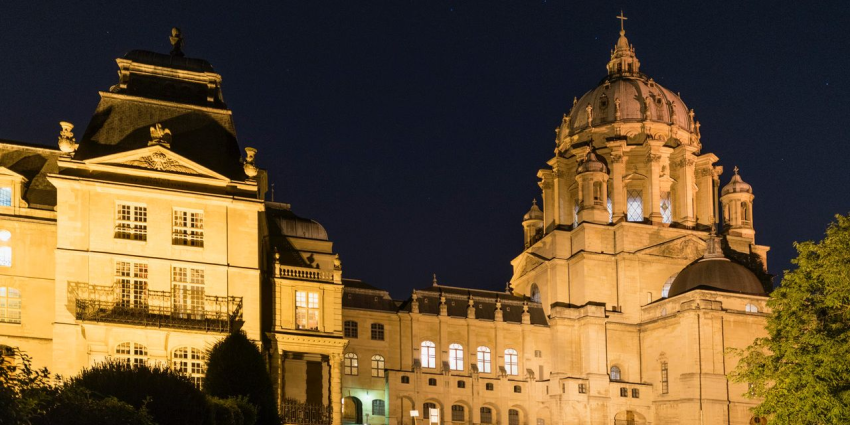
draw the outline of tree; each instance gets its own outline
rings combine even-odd
[[[839,424],[850,423],[850,216],[837,215],[836,220],[828,227],[825,238],[818,243],[810,242],[794,243],[799,255],[793,262],[798,268],[786,273],[779,288],[772,293],[767,305],[773,310],[767,321],[767,337],[756,339],[752,345],[738,353],[742,358],[730,377],[735,381],[750,383],[749,397],[763,398],[763,402],[754,410],[754,415],[771,417],[771,424]]]
[[[203,389],[209,395],[223,399],[242,396],[246,397],[250,403],[257,407],[257,425],[279,425],[280,421],[272,383],[262,354],[257,345],[250,341],[245,333],[241,331],[231,334],[214,345],[207,354],[207,369],[205,378],[203,382]]]

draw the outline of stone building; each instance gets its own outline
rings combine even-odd
[[[179,32],[174,32],[171,55],[134,50],[118,60],[119,82],[105,92],[78,144],[71,124],[62,122],[57,148],[1,141],[0,154],[0,348],[16,347],[32,356],[35,365],[68,376],[103,359],[170,364],[198,383],[204,378],[204,350],[232,330],[241,329],[265,351],[285,423],[421,425],[427,423],[530,425],[565,424],[749,424],[752,401],[742,396],[747,386],[728,382],[725,375],[736,365],[727,348],[745,346],[765,331],[768,247],[755,244],[752,189],[736,172],[722,189],[717,156],[703,151],[699,122],[678,96],[644,74],[622,29],[603,80],[575,102],[557,130],[555,155],[539,173],[543,209],[534,202],[522,219],[524,249],[512,262],[514,274],[503,292],[442,285],[435,279],[401,301],[362,281],[343,278],[342,264],[321,224],[296,215],[288,204],[266,201],[266,172],[258,167],[256,149],[239,147],[231,113],[222,99],[221,78],[207,61],[183,57]]]

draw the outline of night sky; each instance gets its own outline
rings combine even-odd
[[[850,212],[848,69],[850,65],[850,2],[698,2],[450,1],[400,0],[391,2],[339,1],[183,3],[144,1],[116,4],[7,2],[0,11],[0,138],[55,146],[61,120],[72,121],[80,137],[99,99],[98,94],[118,82],[114,59],[135,48],[168,53],[171,26],[183,29],[187,56],[207,59],[223,77],[224,98],[234,115],[241,146],[258,147],[258,164],[269,170],[277,201],[291,203],[295,213],[323,223],[342,258],[344,274],[390,290],[395,298],[407,297],[411,288],[429,285],[434,272],[441,284],[502,290],[511,275],[510,261],[522,251],[521,218],[539,192],[536,173],[554,153],[554,130],[573,102],[606,76],[605,66],[618,35],[620,9],[625,10],[627,36],[636,49],[642,71],[682,97],[701,123],[703,153],[714,152],[726,170],[720,181],[726,185],[736,164],[755,191],[754,216],[757,243],[770,245],[769,269],[780,277],[796,254],[792,242],[820,238],[834,214]]]

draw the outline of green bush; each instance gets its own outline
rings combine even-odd
[[[155,422],[161,425],[203,425],[207,412],[207,401],[205,395],[193,385],[190,380],[172,369],[161,365],[150,366],[146,365],[131,366],[122,362],[108,361],[84,370],[70,382],[69,386],[85,388],[96,394],[106,397],[113,397],[130,405],[136,409],[145,408]]]
[[[257,408],[249,403],[246,398],[242,397],[223,399],[210,396],[208,399],[210,410],[211,421],[209,421],[210,425],[255,425]]]
[[[67,387],[58,394],[52,407],[44,416],[31,419],[31,425],[156,425],[152,418],[144,407],[138,410],[114,397],[99,398],[95,396],[89,391],[83,388]]]
[[[262,354],[257,346],[249,340],[244,332],[238,332],[230,335],[215,344],[207,354],[207,370],[203,386],[205,392],[213,397],[226,398],[244,396],[247,401],[257,407],[257,425],[280,425],[280,421],[272,383]]]

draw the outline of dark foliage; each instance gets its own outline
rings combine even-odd
[[[85,388],[98,395],[114,397],[138,409],[145,408],[159,425],[180,425],[203,424],[207,411],[207,401],[205,395],[192,384],[189,380],[172,369],[162,366],[150,366],[146,365],[132,366],[117,362],[106,362],[84,370],[70,382],[71,386]]]
[[[79,387],[67,387],[59,392],[52,407],[41,417],[35,418],[31,421],[32,425],[156,425],[144,407],[138,410],[114,397],[97,397],[87,390]]]
[[[257,407],[257,425],[280,425],[280,420],[271,380],[262,354],[258,347],[248,339],[244,332],[237,332],[232,334],[215,344],[210,350],[207,356],[207,370],[204,382],[204,391],[213,397],[226,398],[244,396],[252,404]]]
[[[239,397],[226,399],[222,399],[210,396],[208,399],[210,411],[209,415],[211,419],[208,423],[216,425],[255,425],[257,418],[257,408],[249,402],[243,397]]]

